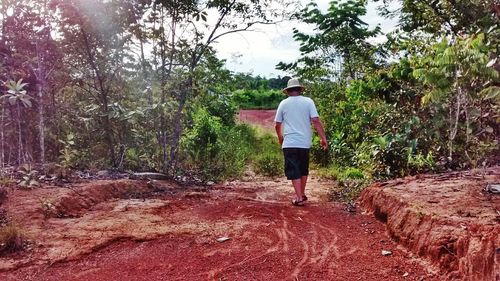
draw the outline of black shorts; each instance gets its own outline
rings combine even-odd
[[[285,167],[285,174],[288,180],[292,180],[299,179],[303,176],[307,176],[309,173],[309,149],[303,148],[283,148],[284,159]]]

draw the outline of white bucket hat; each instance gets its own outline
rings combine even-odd
[[[301,85],[298,79],[296,78],[292,78],[288,80],[287,87],[283,89],[283,92],[287,93],[286,92],[287,90],[291,88],[301,88],[303,91],[305,87]]]

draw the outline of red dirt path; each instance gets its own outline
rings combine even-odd
[[[274,126],[274,120],[276,112],[276,110],[240,110],[239,113],[239,120],[246,123],[259,126],[267,130],[273,130]]]
[[[288,202],[291,192],[286,181],[255,180],[251,182],[234,182],[206,189],[197,187],[180,187],[167,182],[156,182],[154,187],[143,182],[126,180],[110,182],[104,181],[73,187],[73,191],[59,187],[43,188],[31,191],[12,191],[6,206],[11,216],[32,235],[35,245],[33,249],[19,256],[2,258],[0,264],[10,262],[11,268],[0,272],[0,280],[375,280],[439,280],[430,274],[421,260],[412,256],[394,243],[388,236],[384,225],[370,216],[344,211],[342,205],[324,201],[327,189],[332,183],[312,178],[309,192],[310,202],[304,207],[294,207]],[[50,196],[63,214],[72,214],[73,218],[43,218],[29,199],[41,196]],[[78,212],[72,213],[66,203],[72,191],[77,199],[73,204]],[[230,240],[219,244],[215,239],[226,235]],[[382,256],[381,250],[391,250],[392,256]],[[129,192],[134,189],[141,190],[136,195]],[[146,193],[152,187],[154,192]]]

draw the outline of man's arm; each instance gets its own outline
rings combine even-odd
[[[278,138],[280,146],[281,145],[283,144],[283,140],[282,127],[282,123],[280,122],[276,122],[275,124],[275,128]]]
[[[311,118],[311,120],[315,129],[319,135],[320,137],[321,147],[325,150],[329,149],[328,148],[328,146],[326,136],[324,132],[323,126],[318,116],[313,118]]]

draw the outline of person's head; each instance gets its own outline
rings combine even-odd
[[[283,92],[288,95],[299,95],[303,92],[305,88],[302,86],[297,78],[290,78],[292,79],[288,80],[287,87],[283,89]]]

